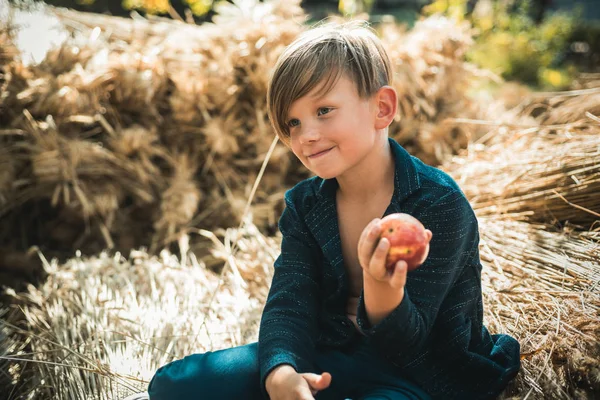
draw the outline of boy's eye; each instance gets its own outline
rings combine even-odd
[[[317,114],[320,116],[329,113],[332,109],[333,108],[327,107],[323,107],[319,108]]]
[[[297,119],[291,119],[291,120],[287,122],[288,127],[294,127],[298,125],[299,125],[299,120]]]

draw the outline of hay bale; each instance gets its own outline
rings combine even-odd
[[[82,221],[70,225],[74,234],[79,226],[86,226],[79,243],[84,251],[95,249],[99,241],[109,248],[121,244],[119,220],[152,228],[134,231],[134,242],[142,245],[167,246],[177,242],[177,237],[196,225],[209,229],[240,224],[248,196],[274,136],[266,114],[266,94],[269,72],[281,52],[305,27],[299,23],[306,19],[298,0],[292,3],[279,1],[251,2],[219,5],[213,24],[197,26],[160,18],[130,19],[51,9],[73,37],[49,51],[42,63],[19,70],[13,62],[10,67],[21,74],[13,74],[6,89],[7,97],[0,105],[14,110],[6,122],[11,131],[23,132],[19,147],[31,168],[19,169],[13,182],[27,182],[2,195],[7,198],[0,215],[19,211],[24,201],[39,202],[48,197],[40,194],[52,190],[52,207],[81,210]],[[471,40],[468,28],[437,17],[419,23],[413,31],[407,33],[393,23],[382,26],[382,38],[389,49],[399,79],[395,81],[401,97],[401,119],[393,124],[391,134],[425,160],[436,163],[465,145],[465,138],[474,135],[474,129],[438,124],[449,116],[470,115],[476,110],[466,91],[477,74],[462,60]],[[39,152],[27,144],[35,134],[35,125],[46,126],[50,117],[63,148],[102,146],[105,153],[127,167],[108,172],[106,176],[129,174],[129,179],[143,183],[133,196],[124,184],[125,177],[107,184],[73,170],[66,161],[72,154],[54,149],[52,154]],[[282,144],[277,144],[251,208],[255,224],[266,229],[274,229],[285,189],[309,174]],[[171,186],[168,182],[178,168],[172,163],[179,159],[196,160],[195,172],[189,176],[190,200],[197,201],[194,214],[175,224],[165,222],[174,218],[154,210]],[[37,175],[52,172],[52,185],[63,185],[59,190],[51,186],[47,179],[40,180]],[[139,189],[151,194],[152,199],[141,203]],[[433,35],[439,38],[435,46],[425,39]],[[77,193],[70,193],[75,179]],[[54,169],[45,169],[52,162]],[[65,241],[73,234],[64,234]]]
[[[94,142],[76,139],[69,139],[59,134],[51,118],[46,125],[35,122],[32,117],[28,116],[29,123],[31,124],[29,142],[20,144],[23,149],[29,152],[32,178],[23,191],[31,190],[36,198],[50,198],[52,206],[56,206],[62,202],[66,206],[78,210],[84,219],[94,215],[105,217],[116,210],[120,202],[119,196],[130,195],[142,202],[153,202],[152,190],[148,186],[150,177],[143,174],[126,160],[118,158],[115,154]]]
[[[453,175],[471,202],[478,215],[512,214],[528,221],[556,224],[574,224],[586,229],[594,225],[600,218],[600,200],[596,194],[600,192],[600,152],[598,148],[600,129],[597,123],[591,117],[586,120],[579,120],[559,125],[538,125],[530,128],[498,127],[488,137],[488,141],[471,145],[463,155],[444,165],[444,169]],[[559,107],[549,112],[554,113],[563,113]]]
[[[151,256],[142,251],[132,251],[129,257],[104,253],[96,257],[85,258],[77,257],[60,266],[56,260],[46,265],[50,278],[39,288],[30,287],[28,293],[13,294],[28,326],[28,330],[19,330],[5,324],[9,337],[22,345],[28,344],[27,353],[20,356],[35,373],[27,388],[31,393],[63,399],[84,399],[85,395],[97,398],[116,398],[144,387],[158,367],[169,361],[196,352],[244,344],[256,340],[261,309],[267,294],[274,261],[279,251],[279,237],[271,238],[262,235],[255,225],[247,223],[239,229],[197,232],[209,240],[201,241],[209,250],[210,256],[197,261],[193,252],[185,252],[178,258],[164,250],[159,256]],[[501,398],[524,398],[562,397],[591,398],[597,392],[598,348],[600,297],[596,287],[598,280],[597,261],[600,257],[599,233],[571,234],[502,217],[480,218],[483,292],[485,304],[485,321],[492,332],[507,332],[517,337],[523,345],[523,370]],[[46,386],[35,385],[41,376],[52,384]],[[11,369],[26,363],[11,360]]]
[[[570,398],[593,399],[600,391],[600,319],[600,293],[597,286],[600,281],[600,272],[597,266],[600,259],[600,235],[596,232],[579,233],[555,230],[552,226],[531,224],[513,220],[506,216],[479,217],[481,237],[480,251],[484,268],[482,276],[485,311],[485,322],[492,331],[509,333],[518,339],[522,347],[522,369],[505,393],[505,398],[522,398],[533,394],[533,398]]]
[[[29,75],[24,80],[10,79],[2,106],[16,110],[6,122],[11,131],[23,133],[16,147],[30,166],[3,177],[1,216],[20,211],[24,202],[42,202],[49,197],[57,215],[62,215],[61,208],[79,210],[82,220],[71,227],[86,226],[78,244],[91,251],[99,240],[108,248],[121,244],[119,221],[127,221],[142,227],[150,217],[150,229],[133,230],[136,244],[169,246],[193,224],[208,228],[239,224],[250,188],[273,138],[264,106],[269,69],[285,46],[303,29],[299,23],[304,17],[299,2],[283,5],[276,2],[248,3],[219,8],[226,14],[216,16],[217,23],[195,26],[161,19],[133,20],[59,10],[54,10],[74,37],[49,52],[42,63],[25,68]],[[194,160],[195,168],[185,177],[190,183],[179,188],[179,198],[188,198],[192,214],[174,224],[172,207],[156,208],[162,198],[171,197],[169,178],[187,166],[174,164],[183,159]],[[256,223],[274,225],[282,197],[261,190],[257,194]],[[273,154],[281,168],[270,167],[269,189],[282,192],[289,168],[289,155],[281,145]],[[77,158],[74,149],[94,149],[110,159],[97,164],[98,157]],[[43,145],[52,147],[42,151],[37,131],[53,130]],[[81,173],[92,165],[102,167],[103,175]],[[6,180],[22,183],[8,192]],[[189,197],[180,190],[191,188]],[[74,236],[68,233],[63,239],[68,240]],[[38,216],[46,221],[51,216]]]
[[[10,25],[5,25],[0,28],[0,66],[4,66],[8,64],[17,58],[19,54],[18,48],[14,45],[14,27]]]
[[[161,244],[159,248],[163,247],[165,243],[173,242],[173,237],[182,227],[186,227],[192,220],[197,211],[198,207],[202,200],[201,193],[196,183],[193,178],[198,167],[197,162],[185,154],[183,154],[175,158],[174,163],[174,175],[169,181],[169,186],[162,194],[160,210],[161,217],[155,222],[155,232],[165,232],[166,237],[158,239]]]
[[[466,146],[469,139],[477,138],[477,130],[471,126],[448,124],[441,124],[446,119],[452,117],[472,118],[479,114],[479,108],[467,92],[479,82],[489,79],[484,72],[478,70],[464,61],[466,52],[473,43],[471,27],[466,23],[459,24],[440,16],[434,16],[417,22],[411,31],[405,32],[396,24],[384,24],[381,29],[382,40],[388,51],[394,68],[395,76],[394,86],[399,96],[399,116],[390,127],[390,135],[411,152],[427,163],[437,165]]]
[[[590,114],[596,117],[600,115],[600,87],[594,89],[584,90],[580,92],[575,91],[563,96],[555,96],[548,99],[540,105],[535,106],[540,107],[547,106],[547,112],[542,115],[540,122],[545,125],[556,125],[567,124],[582,120],[586,120]],[[587,121],[599,123],[598,120]],[[575,94],[582,93],[579,95]]]
[[[268,283],[277,249],[276,240],[262,236],[256,227],[247,224],[243,229],[201,233],[210,238],[211,256],[198,261],[192,253],[184,253],[182,260],[164,250],[159,256],[151,256],[143,251],[132,251],[128,257],[104,253],[88,258],[76,257],[61,265],[55,260],[44,265],[49,275],[47,281],[38,288],[32,286],[24,293],[8,292],[20,309],[27,329],[19,329],[7,320],[0,319],[0,332],[5,332],[5,337],[25,349],[19,353],[13,344],[9,349],[9,357],[0,354],[0,361],[8,364],[13,382],[23,382],[28,396],[64,399],[115,399],[145,388],[157,368],[168,362],[192,353],[229,347],[257,340],[260,313],[268,292]],[[221,273],[211,272],[206,265],[230,263]],[[33,369],[26,382],[21,369],[26,366]],[[12,390],[14,384],[3,386]]]
[[[16,174],[16,163],[6,147],[0,147],[0,206],[5,203],[6,203],[9,197],[12,197],[12,183],[14,182]]]
[[[558,290],[567,292],[598,295],[595,288],[600,279],[600,272],[597,268],[597,261],[600,257],[600,249],[597,245],[598,234],[575,232],[569,229],[560,231],[550,225],[532,224],[512,219],[508,216],[495,216],[479,217],[482,242],[482,259],[501,276],[512,278],[515,286],[510,287],[510,291],[523,287],[535,286],[548,292]],[[502,282],[498,282],[497,290],[508,290],[502,286]],[[558,253],[555,249],[562,249]]]
[[[28,80],[33,77],[32,72],[26,67],[18,61],[13,62],[0,67],[0,123],[2,127],[2,131],[6,132],[6,127],[10,127],[12,121],[22,113],[23,108],[17,96],[25,90],[28,86]]]
[[[556,125],[541,124],[551,115],[561,115],[577,119],[583,115],[573,111],[573,104],[582,104],[573,96],[573,102],[563,102],[532,119],[528,102],[503,114],[499,121],[464,121],[491,125],[489,133],[443,166],[457,181],[471,202],[480,222],[481,243],[480,252],[484,268],[482,276],[486,308],[485,320],[492,331],[507,332],[518,338],[522,346],[523,369],[501,398],[572,398],[593,399],[600,393],[600,349],[598,316],[600,312],[599,280],[600,238],[597,228],[600,210],[596,195],[600,190],[598,125],[594,114],[587,113],[584,118]]]
[[[28,377],[31,377],[31,371],[26,364],[16,363],[13,359],[23,354],[24,346],[23,342],[15,339],[12,335],[14,327],[8,321],[9,309],[5,308],[0,308],[0,321],[4,321],[0,325],[0,386],[6,392],[7,388],[10,388],[10,395],[13,398],[24,398],[28,390],[26,382]],[[8,398],[8,393],[2,393],[0,398]],[[21,381],[13,379],[17,376],[25,378]]]

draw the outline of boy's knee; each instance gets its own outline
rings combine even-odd
[[[148,392],[152,400],[181,399],[186,398],[193,391],[191,386],[194,384],[198,385],[199,383],[193,367],[193,363],[188,362],[187,357],[183,359],[174,361],[168,364],[163,366],[157,370],[148,387]]]
[[[210,398],[211,394],[215,394],[227,392],[234,396],[237,391],[260,390],[259,381],[259,370],[256,344],[252,344],[229,349],[188,356],[183,359],[172,362],[158,369],[149,385],[148,391],[151,400],[160,400],[167,399],[171,400],[196,398],[201,394]]]

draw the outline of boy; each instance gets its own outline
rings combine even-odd
[[[520,368],[518,341],[507,335],[490,335],[482,323],[481,267],[478,250],[478,227],[475,215],[456,183],[447,175],[409,155],[398,143],[388,138],[387,129],[397,112],[397,96],[392,86],[391,64],[378,38],[364,25],[352,23],[339,26],[327,25],[307,31],[284,51],[277,63],[268,91],[269,116],[280,138],[315,176],[300,183],[285,193],[286,207],[278,223],[283,237],[270,292],[262,316],[258,343],[186,357],[159,369],[149,387],[150,400],[175,399],[355,399],[483,399],[497,396]],[[396,212],[410,213],[424,224],[430,244],[421,266],[407,275],[406,263],[399,261],[390,274],[384,266],[389,244],[386,239],[379,240],[381,217]]]

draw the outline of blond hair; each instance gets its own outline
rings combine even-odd
[[[318,95],[324,95],[334,86],[340,76],[345,75],[355,83],[359,96],[365,98],[372,96],[383,86],[392,84],[392,74],[390,60],[378,37],[366,22],[355,22],[340,24],[329,23],[306,31],[284,50],[276,64],[269,85],[267,97],[268,114],[278,136],[284,143],[289,144],[289,128],[287,124],[288,112],[293,102],[310,92],[318,85],[323,83]]]

